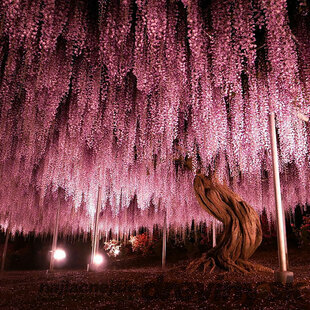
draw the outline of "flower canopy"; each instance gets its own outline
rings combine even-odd
[[[310,15],[306,2],[278,0],[212,0],[208,1],[184,0],[1,0],[0,8],[0,225],[6,225],[10,221],[15,229],[46,231],[51,230],[58,205],[61,211],[61,228],[69,232],[79,229],[87,230],[92,224],[99,185],[102,189],[102,207],[100,215],[100,229],[125,230],[162,223],[165,213],[169,224],[184,225],[192,220],[208,220],[208,215],[198,207],[191,182],[197,169],[215,173],[221,181],[225,181],[259,212],[265,208],[271,215],[274,207],[268,116],[270,112],[276,112],[283,200],[286,208],[310,201],[309,179],[310,171],[309,160],[310,130],[308,125],[295,116],[297,112],[310,114]]]

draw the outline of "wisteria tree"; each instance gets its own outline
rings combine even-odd
[[[60,229],[65,233],[91,229],[95,209],[98,185],[103,189],[99,230],[126,233],[142,225],[149,228],[156,224],[162,225],[166,215],[168,227],[184,227],[193,220],[210,222],[215,213],[210,215],[199,207],[194,193],[202,191],[200,184],[212,183],[208,177],[196,177],[194,191],[193,184],[197,169],[202,167],[217,174],[219,187],[214,192],[225,192],[222,201],[234,198],[239,205],[250,206],[259,214],[265,208],[270,220],[273,214],[271,154],[268,130],[268,116],[271,111],[276,113],[279,145],[281,182],[284,204],[287,210],[297,204],[309,203],[309,156],[310,128],[294,116],[297,110],[308,115],[310,111],[310,13],[306,2],[298,0],[213,0],[209,1],[187,0],[123,0],[119,1],[91,0],[2,0],[0,6],[0,223],[4,228],[11,222],[12,229],[39,232],[51,230],[55,220],[56,209],[60,208]],[[241,249],[234,261],[248,258],[261,238],[254,236],[254,226],[247,229],[253,233],[249,249]],[[192,159],[192,169],[179,168],[176,162],[179,157]],[[225,214],[220,214],[217,218],[225,222]],[[241,202],[228,187],[243,198]],[[212,206],[202,204],[210,211]],[[228,188],[221,186],[225,180]]]

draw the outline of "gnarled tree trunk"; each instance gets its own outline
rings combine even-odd
[[[215,177],[208,177],[202,174],[197,174],[194,180],[194,189],[199,203],[207,212],[218,220],[223,223],[224,229],[222,236],[217,245],[205,254],[199,259],[192,262],[188,267],[189,270],[197,270],[202,264],[204,267],[204,271],[213,263],[212,271],[215,266],[231,271],[238,271],[245,272],[255,270],[268,271],[272,271],[271,269],[255,264],[248,262],[248,260],[252,255],[260,244],[262,240],[262,232],[260,220],[253,208],[244,201],[235,193],[225,185],[220,183]]]

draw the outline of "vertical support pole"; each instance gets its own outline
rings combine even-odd
[[[98,253],[99,249],[99,245],[101,238],[101,230],[100,232],[98,227],[98,231],[97,236],[98,237],[96,245],[95,253]]]
[[[194,223],[194,242],[196,246],[198,243],[198,239],[197,226],[195,222]]]
[[[216,245],[216,230],[215,221],[212,221],[212,246],[215,247]]]
[[[108,242],[108,231],[106,227],[105,236],[105,242]]]
[[[165,269],[166,267],[166,249],[167,233],[167,227],[166,218],[166,214],[165,212],[164,221],[163,230],[163,234],[162,251],[162,269]]]
[[[278,251],[280,270],[275,273],[276,280],[283,283],[293,282],[293,273],[287,271],[288,267],[287,250],[285,219],[284,211],[282,206],[281,195],[279,168],[277,147],[276,132],[275,117],[275,113],[271,112],[269,116],[270,122],[270,135],[272,155],[273,171],[274,186],[275,194],[276,212],[277,218],[277,229],[278,247]]]
[[[124,232],[124,246],[128,245],[127,244],[128,236],[126,229]]]
[[[95,255],[96,255],[99,247],[98,232],[98,227],[99,215],[101,203],[101,188],[99,185],[98,190],[98,194],[96,210],[95,217],[94,233],[93,237],[94,236],[92,244],[91,263],[92,264],[93,264]]]
[[[120,230],[119,233],[120,237],[119,238],[119,242],[122,243],[123,239],[123,230]]]
[[[1,272],[5,271],[4,270],[6,257],[8,244],[10,232],[10,224],[9,224],[6,230],[6,234],[4,247],[2,256],[1,267]]]
[[[54,254],[56,250],[57,246],[58,233],[59,225],[59,213],[60,205],[58,205],[58,207],[56,215],[56,220],[54,229],[53,238],[52,247],[50,263],[50,271],[53,271],[54,267]]]

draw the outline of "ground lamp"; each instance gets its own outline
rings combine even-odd
[[[94,265],[99,266],[103,264],[104,260],[104,259],[103,255],[102,255],[98,253],[94,256],[93,260],[93,264],[96,264]]]
[[[56,249],[54,253],[53,252],[53,256],[54,260],[59,261],[61,261],[66,258],[66,252],[62,249]]]

